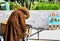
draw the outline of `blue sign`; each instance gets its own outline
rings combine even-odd
[[[48,20],[49,24],[54,25],[60,25],[60,16],[56,16],[52,17],[53,16],[49,17],[49,22]]]

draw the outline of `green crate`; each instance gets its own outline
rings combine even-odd
[[[5,2],[4,4],[1,4],[2,8],[2,10],[10,10],[10,6],[9,2]]]

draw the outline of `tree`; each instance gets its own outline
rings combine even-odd
[[[6,0],[4,1],[8,1],[10,0]]]
[[[30,11],[31,5],[31,0],[20,0],[22,6],[28,8]]]

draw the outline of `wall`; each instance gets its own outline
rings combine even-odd
[[[26,19],[26,24],[29,24],[33,26],[33,27],[37,27],[48,28],[48,18],[52,12],[56,12],[59,17],[60,15],[60,10],[31,10],[30,13],[30,18],[28,19]],[[12,12],[13,11],[0,11],[0,23],[4,21],[4,20],[8,20],[9,17]]]

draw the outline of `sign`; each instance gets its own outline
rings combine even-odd
[[[50,25],[60,25],[60,16],[51,16],[50,18],[49,16],[49,21],[48,21]]]

